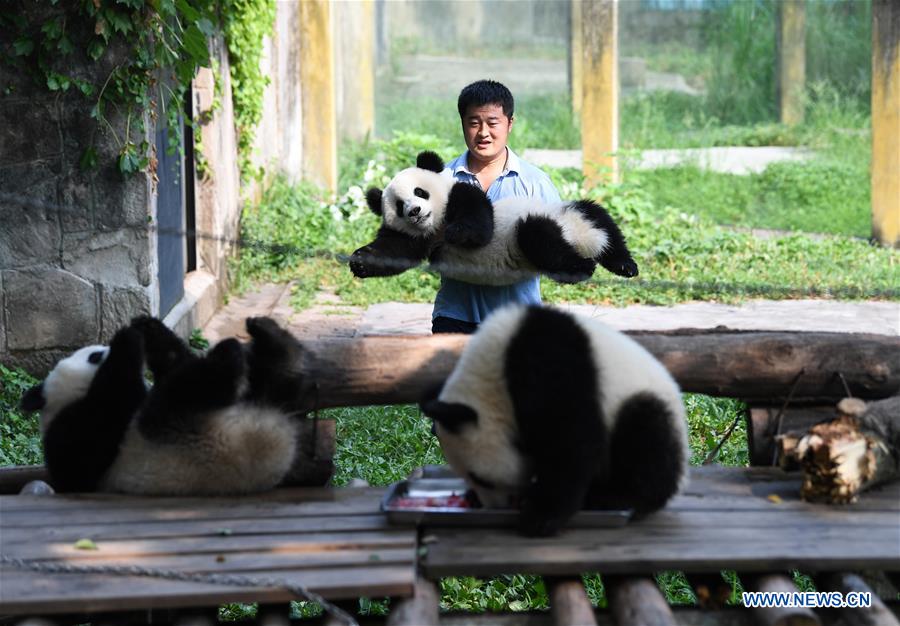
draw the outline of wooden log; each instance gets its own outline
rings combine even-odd
[[[804,432],[810,427],[817,423],[835,417],[835,407],[831,405],[818,407],[787,408],[782,413],[779,426],[779,414],[782,408],[769,406],[751,407],[748,413],[748,425],[747,432],[750,464],[754,466],[765,466],[772,465],[776,458],[776,436],[792,432]]]
[[[437,626],[439,622],[439,605],[440,595],[434,583],[421,577],[417,577],[414,586],[414,591],[412,596],[398,601],[394,606],[393,602],[387,621],[387,626]]]
[[[547,577],[545,581],[547,585],[551,611],[554,626],[597,626],[593,607],[588,597],[581,578],[553,578]]]
[[[841,375],[854,395],[863,398],[882,398],[900,393],[900,337],[860,334],[773,332],[683,332],[677,333],[641,333],[631,335],[663,363],[685,391],[724,397],[736,397],[767,404],[782,403],[794,387],[794,404],[833,404],[846,395]],[[302,409],[416,402],[430,388],[446,379],[468,340],[467,335],[438,335],[417,337],[372,337],[307,341],[305,352],[298,367],[302,374],[317,385],[317,392],[300,399]]]
[[[257,611],[256,622],[259,626],[290,626],[290,620],[291,608],[290,604],[260,604]]]
[[[833,591],[838,591],[846,597],[850,593],[868,593],[872,604],[868,607],[855,607],[841,610],[841,617],[848,626],[900,626],[900,621],[872,589],[860,576],[850,573],[831,573],[815,577],[818,588]]]
[[[676,622],[671,609],[654,581],[647,577],[621,577],[603,576],[610,609],[613,615],[614,623],[623,626],[675,626]]]
[[[856,398],[843,399],[838,405],[836,419],[814,425],[805,433],[788,433],[779,437],[777,441],[782,467],[796,462],[804,470],[801,496],[806,500],[840,504],[854,502],[862,491],[881,483],[900,477],[900,397],[895,397],[868,405]]]
[[[821,626],[821,622],[814,612],[809,608],[803,607],[754,607],[753,611],[757,622],[761,626]],[[741,579],[747,590],[765,593],[794,593],[798,591],[792,580],[788,576],[781,574],[764,574],[760,575],[741,575]]]

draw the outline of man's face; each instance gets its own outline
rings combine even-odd
[[[484,106],[468,108],[462,121],[463,130],[466,144],[471,154],[481,161],[491,161],[500,155],[505,156],[508,136],[513,123],[513,118],[509,118],[504,114],[501,104],[489,104]]]

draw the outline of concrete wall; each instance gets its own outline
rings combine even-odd
[[[274,31],[265,41],[265,49],[260,71],[271,80],[265,92],[263,114],[256,133],[255,148],[259,164],[266,168],[267,173],[284,173],[292,182],[302,178],[302,156],[303,152],[302,131],[303,118],[302,103],[302,89],[300,77],[300,28],[299,3],[280,1],[276,3],[277,10]]]
[[[100,131],[90,118],[91,103],[77,93],[48,94],[45,86],[35,84],[32,79],[0,63],[0,83],[8,89],[0,98],[0,362],[21,366],[40,374],[60,356],[83,345],[108,341],[117,328],[135,314],[152,312],[158,305],[156,237],[150,225],[155,217],[155,198],[151,178],[143,174],[125,178],[116,169],[116,143],[108,132]],[[118,59],[114,51],[97,64],[75,56],[74,75],[105,78]],[[45,3],[30,4],[24,16],[38,26],[61,9]],[[93,137],[100,169],[84,172],[78,165]],[[109,122],[119,135],[124,137],[125,119],[108,110]]]

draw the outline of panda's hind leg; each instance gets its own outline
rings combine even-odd
[[[183,364],[163,380],[154,385],[145,408],[141,414],[139,424],[143,433],[149,437],[165,437],[175,435],[179,432],[197,432],[199,427],[195,421],[203,419],[212,411],[230,406],[237,402],[246,389],[246,369],[244,348],[237,339],[230,338],[220,342],[204,356]]]
[[[628,399],[619,410],[611,437],[609,479],[592,487],[588,497],[588,503],[591,508],[633,508],[636,514],[646,514],[662,508],[670,498],[676,494],[681,483],[687,460],[680,432],[674,425],[674,420],[682,418],[674,415],[663,400],[650,393],[640,393]]]
[[[530,215],[518,222],[516,236],[519,247],[526,258],[535,268],[560,283],[576,283],[589,279],[597,265],[594,259],[581,257],[564,237],[562,229],[554,220],[544,216]]]
[[[262,403],[287,409],[300,403],[309,387],[299,374],[300,362],[303,351],[302,345],[291,333],[277,324],[273,319],[266,317],[251,317],[246,320],[246,328],[252,339],[249,346],[247,359],[249,388],[248,398]]]
[[[176,368],[197,358],[184,341],[179,337],[160,320],[149,316],[135,317],[131,322],[130,327],[139,332],[143,338],[145,359],[148,367],[157,383],[163,380]]]
[[[596,228],[606,233],[607,243],[602,253],[595,260],[608,271],[614,274],[625,277],[638,276],[638,267],[627,246],[624,236],[618,226],[606,210],[598,204],[587,200],[582,200],[571,204],[572,208],[578,211]]]

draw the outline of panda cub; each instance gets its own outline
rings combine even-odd
[[[203,356],[198,356],[159,320],[143,316],[117,332],[108,347],[92,346],[81,349],[59,362],[44,380],[23,395],[22,408],[40,411],[45,459],[53,486],[60,492],[118,492],[152,495],[221,495],[257,492],[276,486],[291,468],[297,451],[298,423],[289,408],[300,386],[294,369],[300,349],[299,342],[269,318],[249,318],[245,323],[252,340],[245,346],[235,339],[225,339]],[[145,360],[155,382],[149,390],[144,377]]]
[[[427,258],[439,266],[443,275],[476,284],[507,285],[543,272],[559,282],[572,283],[589,279],[598,263],[612,273],[626,277],[637,276],[638,270],[619,228],[604,208],[588,200],[546,204],[535,198],[511,197],[492,203],[481,189],[442,175],[444,164],[434,152],[419,153],[416,165],[397,174],[383,191],[373,187],[367,193],[368,206],[384,220],[374,241],[354,252],[348,264],[356,277],[391,276],[414,267]]]
[[[545,307],[512,305],[494,312],[471,338],[451,374],[438,393],[420,403],[422,411],[433,420],[446,460],[467,482],[485,508],[520,507],[519,530],[530,537],[555,534],[580,509],[633,509],[638,516],[661,508],[685,483],[689,456],[685,413],[679,388],[662,364],[634,340],[598,321]]]

